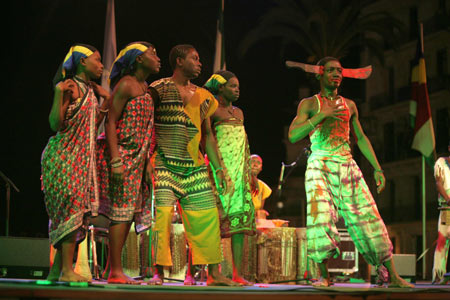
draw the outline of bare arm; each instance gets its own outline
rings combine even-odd
[[[221,164],[218,152],[217,142],[212,131],[210,118],[206,118],[202,124],[202,134],[205,140],[205,150],[207,154],[209,160],[213,167],[216,171],[216,175],[219,182],[222,186],[221,188],[225,191],[223,192],[226,193],[227,187],[222,164]]]
[[[297,114],[290,126],[288,134],[289,142],[294,143],[304,138],[323,120],[328,117],[335,118],[342,114],[342,108],[335,104],[329,103],[325,100],[319,112],[317,112],[318,108],[317,101],[312,97],[301,100],[297,110]]]
[[[112,98],[108,92],[101,86],[95,83],[96,82],[91,82],[91,84],[94,90],[98,95],[104,99],[103,103],[99,107],[98,112],[96,118],[96,126],[98,129],[98,127],[101,123],[108,112],[110,108],[111,104]]]
[[[55,87],[53,102],[50,114],[49,115],[49,120],[50,126],[53,131],[58,131],[62,127],[66,111],[71,99],[77,98],[80,96],[73,94],[79,92],[75,87],[75,82],[70,79],[63,81],[58,83]]]
[[[385,186],[385,178],[370,141],[365,134],[359,121],[359,115],[356,106],[353,101],[348,100],[347,104],[350,108],[351,114],[351,123],[352,127],[358,146],[362,153],[367,159],[374,169],[374,175],[377,186],[377,192],[379,193],[384,190]]]
[[[119,119],[122,114],[123,109],[131,94],[131,88],[127,80],[119,82],[111,97],[112,99],[106,101],[111,101],[112,103],[105,126],[105,131],[107,140],[107,144],[111,155],[111,160],[116,160],[121,157],[118,147],[118,140],[116,130],[116,123]],[[123,165],[116,168],[112,168],[112,173],[123,173]]]

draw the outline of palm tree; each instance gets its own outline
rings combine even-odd
[[[315,61],[319,58],[329,56],[340,58],[344,57],[353,46],[365,47],[383,63],[383,52],[386,46],[395,46],[405,26],[387,12],[375,12],[363,13],[362,9],[374,1],[360,0],[305,0],[301,1],[287,0],[277,0],[273,8],[260,18],[260,23],[245,36],[240,45],[239,50],[241,57],[255,44],[264,39],[276,37],[281,38],[281,56],[283,56],[285,49],[292,44],[300,46],[304,50],[309,62]]]

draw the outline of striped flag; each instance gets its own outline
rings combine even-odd
[[[427,87],[425,62],[424,58],[423,35],[421,26],[421,34],[418,42],[415,65],[414,63],[411,76],[412,86],[412,100],[410,103],[410,114],[412,123],[414,130],[414,136],[412,145],[412,149],[419,151],[425,158],[427,162],[432,166],[434,165],[435,155],[435,138],[429,99]]]
[[[224,33],[224,14],[223,16],[224,8],[224,0],[220,0],[221,2],[218,19],[217,24],[216,42],[215,47],[216,47],[213,68],[213,72],[215,72],[219,70],[226,70],[225,56]]]
[[[103,55],[103,60],[104,70],[102,75],[102,79],[101,83],[102,87],[108,91],[110,91],[108,80],[110,73],[112,65],[117,54],[116,39],[115,21],[114,4],[114,0],[107,0],[107,6],[106,17],[104,38]]]

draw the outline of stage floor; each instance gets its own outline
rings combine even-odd
[[[130,299],[134,300],[145,299],[167,299],[182,300],[186,299],[205,300],[228,300],[253,299],[257,300],[270,299],[332,299],[336,300],[345,299],[403,299],[407,300],[420,299],[450,299],[450,285],[432,285],[428,282],[418,282],[414,288],[401,289],[395,288],[377,287],[368,283],[337,283],[327,288],[315,288],[309,285],[256,284],[250,287],[209,287],[202,284],[195,286],[185,286],[180,283],[167,283],[162,286],[105,284],[105,282],[95,281],[87,286],[71,286],[66,283],[53,283],[49,285],[41,285],[35,280],[13,279],[0,279],[0,299],[97,299]]]

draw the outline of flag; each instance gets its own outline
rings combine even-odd
[[[114,7],[114,0],[107,0],[107,6],[106,17],[104,38],[103,55],[103,61],[104,69],[101,82],[102,87],[108,91],[110,91],[108,80],[110,73],[112,65],[115,59],[117,54],[116,41],[115,18]]]
[[[215,45],[216,49],[215,50],[215,54],[213,68],[213,72],[215,72],[219,70],[226,70],[225,56],[224,33],[224,18],[223,14],[224,10],[224,0],[220,0],[221,4],[219,10],[219,14],[217,22],[216,44]]]
[[[411,119],[414,130],[414,134],[412,148],[420,152],[425,158],[427,162],[432,166],[434,165],[435,155],[435,139],[431,112],[427,86],[425,61],[424,57],[423,36],[422,30],[417,45],[416,59],[412,69],[411,77],[412,89],[412,99],[410,103],[410,113]]]

